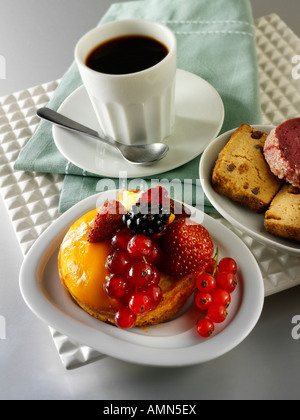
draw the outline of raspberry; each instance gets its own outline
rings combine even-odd
[[[169,199],[167,190],[160,186],[156,186],[158,187],[151,188],[142,194],[139,200],[140,202],[144,202],[148,203],[157,204],[169,203]]]

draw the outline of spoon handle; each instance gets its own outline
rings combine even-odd
[[[46,107],[42,107],[37,110],[37,115],[41,118],[59,126],[66,129],[84,134],[102,141],[112,146],[116,146],[113,141],[110,141],[104,138],[99,136],[98,132],[75,121],[51,109]]]

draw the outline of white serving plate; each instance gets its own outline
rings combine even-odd
[[[199,171],[200,181],[205,194],[211,203],[220,214],[234,226],[238,228],[245,233],[262,243],[278,250],[296,255],[300,255],[300,245],[294,241],[282,238],[272,235],[265,230],[264,225],[264,214],[258,214],[234,201],[216,192],[213,188],[211,182],[211,175],[213,166],[219,153],[228,141],[235,130],[234,128],[218,137],[208,145],[203,154],[200,161]],[[274,128],[273,126],[259,125],[253,125],[255,129],[268,133]]]
[[[197,333],[195,327],[197,316],[194,305],[188,303],[179,316],[167,322],[147,328],[135,328],[123,330],[100,321],[87,314],[76,304],[62,285],[58,273],[57,258],[60,244],[70,225],[84,213],[98,206],[105,201],[116,197],[116,191],[109,191],[83,200],[61,216],[39,237],[26,256],[20,272],[20,290],[25,301],[31,310],[43,321],[53,328],[80,343],[85,344],[104,354],[132,363],[156,366],[184,366],[208,361],[224,354],[232,349],[245,339],[257,322],[262,310],[264,298],[264,289],[262,275],[255,259],[245,244],[233,233],[224,226],[207,215],[195,209],[192,217],[196,221],[203,224],[209,231],[216,247],[219,247],[220,256],[233,256],[237,261],[239,267],[238,274],[238,285],[232,296],[232,302],[228,310],[229,314],[225,321],[217,325],[213,336],[208,339],[201,338]]]

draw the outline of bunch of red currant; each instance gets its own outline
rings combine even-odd
[[[115,324],[121,328],[131,328],[134,324],[138,315],[143,315],[156,307],[162,299],[162,291],[158,284],[160,280],[160,273],[155,264],[157,263],[161,255],[160,249],[155,240],[143,234],[134,234],[129,229],[125,228],[116,233],[112,238],[111,245],[113,252],[107,257],[106,266],[111,274],[108,278],[106,284],[105,289],[108,295],[112,298],[117,299],[122,303],[122,307],[115,313]]]
[[[203,337],[208,337],[214,332],[214,324],[223,322],[226,318],[227,314],[227,309],[231,301],[231,293],[235,290],[237,283],[236,275],[237,269],[237,262],[232,258],[228,257],[224,257],[217,263],[210,268],[206,267],[206,271],[198,275],[196,282],[197,288],[194,295],[195,305],[202,310],[206,310],[206,316],[201,319],[197,322],[196,329],[199,335]]]

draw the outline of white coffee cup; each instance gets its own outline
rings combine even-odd
[[[75,59],[78,66],[83,83],[87,91],[101,128],[103,134],[114,139],[126,144],[141,144],[157,142],[161,141],[171,133],[175,118],[174,101],[176,66],[176,39],[174,33],[166,26],[156,22],[139,19],[129,19],[116,21],[101,25],[85,34],[78,42],[75,48]],[[95,47],[109,40],[126,35],[139,35],[153,38],[163,44],[168,50],[167,55],[158,63],[144,70],[126,74],[111,74],[95,71],[86,65],[86,58]]]

